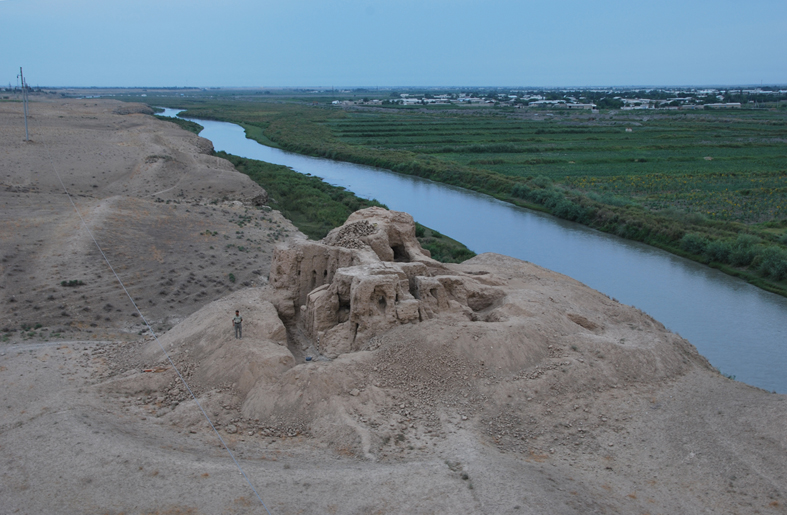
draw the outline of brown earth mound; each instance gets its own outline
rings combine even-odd
[[[692,346],[640,311],[620,304],[570,279],[513,258],[487,253],[457,266],[432,262],[417,246],[412,217],[374,207],[356,214],[321,242],[296,240],[277,248],[272,267],[271,287],[246,290],[204,307],[160,339],[166,350],[185,371],[196,392],[225,391],[231,385],[229,402],[223,394],[211,398],[237,405],[244,421],[219,416],[220,425],[267,433],[274,427],[286,433],[302,433],[373,459],[397,456],[409,445],[428,446],[457,422],[481,428],[491,444],[526,454],[547,452],[554,437],[575,434],[574,426],[553,428],[552,419],[570,417],[582,430],[582,450],[598,450],[599,421],[590,416],[575,416],[575,408],[589,393],[663,384],[695,368],[711,368]],[[131,372],[111,386],[134,396],[154,388],[138,370],[167,365],[156,342],[150,342]],[[158,375],[162,384],[157,393],[168,396],[165,404],[186,399],[172,373]],[[246,321],[244,339],[237,341],[229,329],[233,310],[240,309]],[[176,424],[201,424],[199,417],[180,414],[191,409],[183,405],[170,415]],[[347,233],[365,227],[352,246],[346,247]],[[404,248],[399,261],[391,260],[396,246]],[[290,333],[289,350],[285,326]]]
[[[277,248],[272,265],[270,286],[236,293],[202,309],[160,340],[187,377],[217,429],[228,438],[239,435],[251,447],[290,441],[288,449],[326,450],[380,467],[416,466],[438,459],[473,491],[482,486],[473,512],[612,513],[683,512],[687,506],[719,513],[747,513],[755,505],[779,512],[784,486],[771,478],[784,477],[785,461],[768,457],[787,443],[777,420],[787,420],[782,396],[771,396],[721,378],[693,346],[641,311],[619,303],[567,277],[503,255],[484,254],[458,265],[439,264],[418,248],[410,216],[373,208],[358,212],[321,242],[294,240]],[[171,369],[154,375],[141,369],[166,369],[167,362],[155,341],[138,349],[131,347],[114,362],[134,365],[102,387],[116,396],[137,397],[162,421],[192,433],[208,435],[208,425],[187,399]],[[416,512],[452,510],[453,498],[418,502]],[[241,341],[233,338],[229,316],[239,308],[248,326]],[[743,425],[773,442],[772,451],[758,450],[743,434]],[[755,400],[764,412],[756,423],[737,410]],[[368,504],[381,512],[411,512],[379,499]],[[422,495],[429,483],[417,488],[401,485],[402,493]]]

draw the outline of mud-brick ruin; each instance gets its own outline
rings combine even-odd
[[[496,316],[487,312],[505,293],[491,284],[485,284],[483,276],[475,277],[451,270],[431,258],[428,251],[420,247],[415,235],[415,225],[410,214],[373,207],[353,214],[342,227],[333,230],[321,241],[296,240],[275,250],[269,281],[278,292],[277,310],[284,321],[296,324],[318,344],[319,351],[329,357],[364,349],[372,338],[399,324],[414,324],[445,312],[462,313],[472,321]]]

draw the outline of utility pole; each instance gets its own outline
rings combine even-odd
[[[26,141],[29,141],[28,120],[28,109],[27,88],[23,76],[22,67],[20,67],[20,76],[22,88],[23,100],[23,109],[24,111],[25,123]]]

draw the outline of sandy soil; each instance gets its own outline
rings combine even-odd
[[[278,326],[266,281],[274,239],[300,236],[278,213],[252,207],[248,201],[261,191],[226,163],[206,154],[210,144],[169,124],[114,102],[62,101],[32,104],[31,143],[24,143],[20,104],[0,103],[2,281],[0,288],[4,334],[0,350],[0,513],[266,513],[261,504],[155,342],[138,334],[143,329],[59,186],[57,171],[143,313],[161,335],[160,342],[189,381],[217,430],[272,513],[649,513],[786,513],[787,496],[787,398],[729,380],[712,370],[692,346],[649,317],[558,274],[500,256],[482,255],[457,268],[457,272],[490,272],[489,279],[509,288],[504,317],[494,324],[449,316],[397,328],[377,338],[368,349],[330,361],[304,362]],[[232,339],[229,317],[235,306],[241,306],[248,322],[242,343]],[[68,280],[82,280],[81,286],[60,286]]]

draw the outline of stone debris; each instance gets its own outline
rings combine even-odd
[[[361,249],[366,245],[361,238],[375,232],[375,226],[367,220],[363,220],[350,224],[343,225],[338,232],[334,246],[338,246],[353,249]]]

